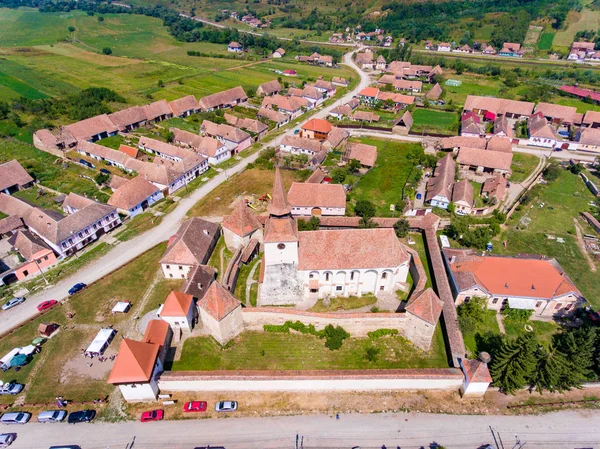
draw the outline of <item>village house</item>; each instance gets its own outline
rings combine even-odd
[[[267,82],[263,83],[258,87],[256,91],[256,95],[261,96],[269,96],[279,94],[283,89],[278,80],[274,80]]]
[[[236,116],[229,114],[225,113],[224,117],[228,124],[237,128],[243,129],[245,131],[252,134],[254,142],[258,141],[266,135],[268,131],[268,126],[261,122],[257,120],[248,118],[240,118]]]
[[[447,209],[452,199],[452,189],[456,172],[456,165],[451,153],[438,160],[433,176],[427,180],[427,189],[425,199],[425,201],[434,207],[438,207],[443,209]]]
[[[150,182],[161,190],[166,192],[167,194],[171,194],[185,186],[185,179],[184,174],[170,166],[134,159],[129,159],[126,163],[126,169],[137,172],[139,177],[140,176]],[[157,160],[160,158],[154,158]]]
[[[173,117],[173,113],[169,105],[166,100],[160,100],[149,104],[142,106],[145,114],[147,123],[156,123]]]
[[[36,207],[18,198],[0,193],[0,211],[10,216],[14,215],[20,217],[29,230],[40,237],[60,257],[68,256],[97,240],[100,236],[121,224],[120,218],[115,208],[109,205],[102,204],[83,197],[81,201],[87,202],[86,206],[74,213],[64,216],[57,212]]]
[[[300,136],[310,139],[323,140],[327,139],[329,134],[333,128],[333,125],[327,121],[322,119],[313,118],[308,121],[301,126]]]
[[[77,140],[64,126],[52,130],[44,129],[40,129],[33,134],[33,143],[35,147],[41,150],[58,156],[63,157],[65,152],[68,151],[77,144]]]
[[[428,50],[432,51],[436,49],[436,47],[434,43],[431,40],[427,40],[425,43],[425,49]]]
[[[589,128],[585,128],[578,133],[578,139],[577,150],[579,151],[595,153],[597,154],[600,153],[600,129],[588,127]]]
[[[443,92],[443,90],[438,82],[426,93],[426,99],[430,101],[438,101],[441,96]]]
[[[158,201],[164,198],[163,192],[153,184],[142,176],[138,176],[127,181],[119,187],[115,189],[113,194],[109,199],[108,204],[117,208],[120,212],[133,217],[141,213]]]
[[[482,187],[481,193],[484,198],[495,198],[496,204],[501,202],[505,196],[507,180],[501,176],[496,176],[491,178],[486,179]]]
[[[180,227],[176,234],[169,239],[167,250],[159,262],[165,278],[183,279],[187,279],[193,268],[199,265],[205,265],[208,261],[220,237],[220,227],[218,223],[214,223],[195,217],[184,222]]]
[[[337,127],[333,127],[329,133],[326,140],[323,143],[323,149],[327,151],[334,150],[342,147],[350,135],[349,132],[344,129]]]
[[[273,58],[281,58],[285,55],[286,51],[283,48],[279,48],[273,52],[272,57]]]
[[[87,141],[80,141],[77,145],[77,151],[78,153],[92,158],[96,160],[101,161],[110,166],[114,166],[119,168],[125,170],[125,165],[130,156],[124,152],[115,150]]]
[[[460,135],[467,137],[481,137],[485,136],[485,127],[482,127],[481,122],[481,118],[476,114],[472,112],[465,112],[461,117],[461,131]]]
[[[183,130],[176,128],[170,128],[171,133],[173,131],[174,141],[181,145],[187,146],[208,159],[208,165],[216,165],[230,158],[231,156],[231,150],[222,142],[209,136],[202,136]]]
[[[353,115],[352,114],[352,119],[356,121],[366,122],[370,123],[379,121],[380,117],[379,115],[374,113],[375,112],[367,111],[355,111]]]
[[[172,101],[168,103],[174,117],[186,117],[198,112],[200,110],[200,106],[197,100],[193,95],[189,95]]]
[[[35,234],[27,230],[18,230],[7,240],[14,251],[18,252],[24,262],[12,270],[18,281],[25,279],[29,276],[37,275],[44,269],[54,264],[58,261],[52,249],[39,237]]]
[[[505,42],[502,48],[498,53],[499,56],[513,57],[517,57],[522,58],[525,52],[521,49],[521,44],[517,43],[513,43]]]
[[[469,54],[473,53],[473,49],[467,44],[465,44],[461,46],[454,49],[453,52]]]
[[[420,93],[422,90],[422,82],[417,80],[412,80],[396,79],[391,83],[395,90],[400,91],[406,91],[410,93]]]
[[[355,63],[356,61],[356,65],[363,70],[373,70],[375,67],[375,63],[373,60],[373,54],[370,52],[365,52],[361,53],[357,53]]]
[[[349,83],[349,81],[342,77],[340,77],[334,76],[332,79],[332,84],[338,86],[344,87],[348,87]]]
[[[510,177],[511,173],[512,153],[500,152],[501,151],[482,150],[477,148],[461,147],[456,160],[459,166],[460,170],[466,173],[473,172],[478,175],[488,177],[500,175],[506,178]]]
[[[94,142],[101,139],[116,135],[118,131],[118,127],[114,124],[106,114],[103,114],[93,117],[65,126],[65,128],[72,137],[77,141],[89,141]]]
[[[239,104],[244,103],[249,99],[241,86],[237,86],[237,87],[223,91],[204,97],[199,100],[200,109],[204,112],[210,112],[215,110],[233,107]]]
[[[335,107],[329,111],[328,115],[337,119],[340,120],[352,114],[352,110],[350,106],[346,104],[342,105],[340,105]]]
[[[588,127],[595,128],[600,128],[600,112],[591,110],[587,110],[582,120],[582,127],[584,128]]]
[[[292,208],[287,199],[280,173],[277,167],[275,177],[272,199],[268,209],[269,216],[265,224],[264,239],[264,267],[259,292],[260,301],[262,305],[294,304],[305,298],[315,297],[361,295],[368,293],[377,295],[381,292],[393,292],[406,282],[411,255],[397,239],[393,229],[369,229],[298,231],[296,220],[292,216]]]
[[[505,116],[501,115],[502,116],[498,116],[494,122],[493,133],[495,136],[513,138],[514,136],[513,128],[512,127]]]
[[[452,190],[452,201],[455,205],[455,213],[459,215],[471,215],[474,201],[474,190],[472,184],[466,179],[464,179],[455,183]]]
[[[394,124],[392,131],[394,134],[408,135],[413,125],[414,121],[408,109]]]
[[[364,144],[360,143],[355,143],[351,142],[346,145],[346,150],[343,155],[342,159],[347,162],[354,159],[360,163],[362,167],[368,168],[372,168],[375,164],[377,159],[377,147],[373,145]]]
[[[237,154],[247,148],[252,144],[252,137],[244,131],[238,128],[224,124],[217,124],[208,120],[204,120],[201,125],[200,131],[205,135],[216,139],[224,143],[231,151],[233,155]]]
[[[14,159],[7,162],[0,164],[0,192],[10,195],[18,191],[31,187],[35,181],[20,164],[16,159]]]
[[[556,126],[561,126],[568,130],[574,125],[580,125],[583,118],[583,114],[577,114],[577,108],[570,106],[565,106],[551,103],[541,102],[536,107],[534,113],[540,113],[552,124]]]
[[[370,106],[374,106],[382,103],[384,104],[389,101],[392,104],[394,109],[398,109],[412,104],[416,101],[414,96],[405,95],[394,93],[381,91],[377,88],[373,87],[367,87],[360,91],[357,95],[360,102]]]
[[[342,185],[338,184],[327,184],[303,183],[293,182],[288,194],[288,201],[291,207],[292,216],[344,216],[346,208],[346,193]]]
[[[243,47],[240,43],[233,41],[229,43],[227,47],[228,52],[239,53],[243,52]]]
[[[476,297],[487,298],[487,309],[498,310],[507,306],[516,309],[532,310],[534,315],[548,318],[570,314],[584,302],[584,298],[556,260],[534,255],[512,257],[482,254],[473,250],[461,249],[444,249],[444,256],[450,275],[450,280],[457,306]]]
[[[377,59],[376,58],[376,63],[375,67],[376,69],[381,71],[385,71],[387,66],[387,63],[385,59],[382,55],[379,55]]]
[[[321,92],[324,96],[328,98],[334,96],[336,93],[336,88],[332,82],[326,81],[322,79],[320,79],[315,82],[314,87],[317,91]]]
[[[461,147],[469,147],[473,148],[486,149],[487,143],[486,139],[479,137],[451,136],[453,137],[449,137],[440,139],[439,144],[439,149],[445,151],[452,150],[453,153],[457,153]]]
[[[193,330],[194,324],[198,314],[197,308],[192,295],[187,294],[180,291],[171,291],[166,298],[164,303],[159,308],[157,312],[158,317],[167,322],[176,335],[181,331],[189,333]]]
[[[257,217],[251,211],[244,201],[238,201],[231,214],[223,217],[222,226],[225,243],[228,248],[234,251],[238,249],[247,247],[252,239],[262,242],[262,226]]]
[[[280,144],[280,151],[282,151],[294,154],[306,154],[309,158],[311,158],[322,150],[322,144],[320,141],[302,137],[285,135]]]
[[[450,43],[444,42],[442,42],[437,45],[437,51],[442,52],[450,52],[452,49],[452,47]]]
[[[155,401],[159,394],[158,377],[164,370],[164,364],[172,336],[172,331],[166,321],[160,320],[151,320],[148,324],[142,341],[137,341],[125,338],[122,339],[114,364],[108,378],[107,383],[118,386],[125,401],[133,402]]]
[[[532,115],[534,107],[534,103],[521,101],[472,95],[468,95],[464,107],[464,112],[472,111],[490,121],[494,121],[498,116],[503,115],[508,118],[521,119],[527,119]]]
[[[276,128],[279,128],[290,122],[290,116],[282,112],[276,111],[272,109],[261,107],[257,113],[257,117],[260,118],[272,121],[276,124]]]
[[[486,147],[487,151],[497,151],[512,154],[513,150],[512,144],[512,140],[508,138],[500,136],[492,136],[487,140]]]
[[[599,55],[596,54],[594,42],[583,42],[579,41],[572,44],[569,55],[567,59],[573,61],[581,63],[587,60],[598,59]]]
[[[482,49],[483,47],[482,54],[487,55],[494,55],[497,53],[494,47],[490,45],[483,45],[482,43]]]
[[[312,109],[313,107],[312,103],[304,98],[293,96],[287,97],[279,95],[275,95],[270,97],[266,97],[263,99],[261,107],[269,109],[275,109],[288,115],[293,119],[303,114],[304,111]]]
[[[143,107],[138,106],[134,106],[129,108],[109,114],[108,117],[117,127],[120,132],[127,132],[138,128],[145,125],[147,117]]]
[[[555,128],[550,124],[545,116],[541,112],[537,112],[530,117],[527,124],[528,136],[527,145],[548,148],[554,148],[556,145],[560,138]]]
[[[141,136],[138,144],[140,148],[149,153],[170,161],[177,162],[181,161],[187,157],[193,155],[193,152],[177,146],[151,138],[145,136]]]

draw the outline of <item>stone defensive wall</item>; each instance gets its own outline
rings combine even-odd
[[[158,381],[159,389],[164,392],[189,391],[352,391],[379,390],[457,390],[462,385],[464,377],[460,369],[450,368],[436,369],[361,370],[316,370],[294,371],[275,370],[269,371],[172,371],[162,373]]]

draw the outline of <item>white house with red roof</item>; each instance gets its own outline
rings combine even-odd
[[[215,281],[210,286],[198,304],[200,312],[200,317],[203,326],[210,334],[214,338],[222,345],[224,345],[240,333],[244,328],[241,303],[227,290],[219,283]]]
[[[194,326],[194,323],[197,316],[197,310],[194,301],[193,296],[179,291],[171,291],[171,293],[167,296],[163,305],[161,305],[156,315],[161,318],[169,324],[171,328],[177,330],[179,329],[185,332],[191,332]]]
[[[323,215],[328,216],[344,216],[346,208],[346,193],[342,185],[338,184],[329,184],[303,183],[293,182],[288,194],[288,200],[292,208],[292,215],[297,216],[319,216]]]
[[[261,305],[292,304],[311,297],[362,295],[368,293],[377,295],[381,292],[392,293],[400,288],[407,278],[411,256],[405,247],[398,240],[393,229],[366,229],[298,231],[297,223],[292,214],[293,206],[289,203],[278,168],[275,177],[272,202],[269,206],[269,217],[265,223],[263,273],[259,294]]]
[[[230,249],[236,250],[242,247],[246,247],[252,239],[256,239],[262,243],[262,225],[246,204],[240,200],[235,207],[232,214],[223,217],[222,226],[224,238],[226,246]]]

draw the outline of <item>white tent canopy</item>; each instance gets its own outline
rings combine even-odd
[[[34,353],[39,349],[34,345],[29,345],[27,346],[22,348],[19,352],[19,354],[20,354],[30,355]]]
[[[92,342],[87,348],[86,353],[94,355],[100,355],[104,353],[116,333],[115,329],[107,328],[102,328],[98,333]]]
[[[121,301],[123,302],[119,302],[112,308],[112,313],[124,313],[128,311],[131,306],[131,303],[127,301]]]
[[[23,348],[19,347],[12,349],[10,352],[0,359],[0,365],[4,365],[9,366],[11,361]]]

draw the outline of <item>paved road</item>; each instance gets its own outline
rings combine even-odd
[[[253,449],[296,448],[296,434],[307,448],[381,448],[384,444],[391,449],[399,446],[403,449],[428,447],[433,441],[449,449],[474,449],[484,444],[494,444],[490,426],[499,434],[505,449],[513,448],[518,440],[527,448],[553,449],[600,448],[600,411],[564,411],[548,415],[532,416],[482,416],[436,415],[409,413],[391,414],[363,414],[341,415],[339,422],[332,417],[320,415],[289,417],[170,421],[143,424],[138,422],[81,424],[75,425],[29,423],[25,427],[13,426],[2,430],[18,432],[18,437],[10,449],[47,449],[50,445],[65,444],[80,444],[83,449],[150,449],[154,448],[175,449],[192,448],[205,445],[222,445],[229,449]],[[133,446],[126,446],[133,441]]]
[[[195,191],[189,196],[181,200],[173,211],[166,216],[160,225],[126,242],[119,243],[105,255],[85,266],[77,272],[54,285],[29,297],[24,303],[10,310],[0,313],[0,334],[4,333],[38,314],[36,307],[42,300],[52,299],[62,300],[68,297],[68,289],[78,282],[90,284],[116,269],[126,264],[157,244],[170,238],[177,230],[181,222],[193,205],[234,174],[242,172],[248,164],[255,161],[259,154],[258,152],[240,161],[236,166],[220,173]],[[360,74],[360,81],[354,89],[346,93],[340,101],[347,102],[358,92],[369,84],[369,77],[356,66],[352,60],[350,52],[344,56],[344,62]],[[336,106],[337,102],[306,116],[323,118],[327,116],[328,112]],[[263,146],[277,146],[284,135],[293,135],[293,128]]]

